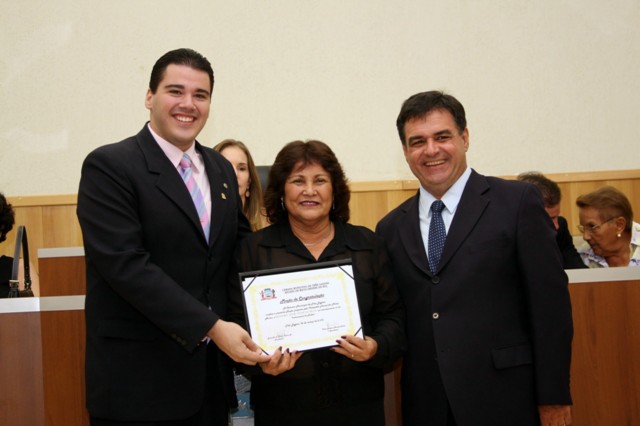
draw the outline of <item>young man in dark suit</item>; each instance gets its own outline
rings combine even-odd
[[[421,184],[418,193],[388,214],[377,226],[377,232],[386,242],[400,291],[406,307],[408,347],[402,366],[402,410],[404,425],[452,425],[563,425],[571,423],[569,380],[572,332],[571,304],[554,230],[535,187],[525,183],[482,176],[467,166],[466,153],[469,146],[469,135],[463,106],[452,96],[433,91],[416,94],[405,101],[396,122],[407,163]]]
[[[240,327],[224,320],[229,293],[235,289],[227,286],[235,245],[250,229],[242,212],[235,174],[230,164],[218,153],[199,144],[195,139],[206,123],[209,114],[213,84],[213,71],[207,59],[191,49],[178,49],[162,55],[153,68],[145,103],[150,112],[150,120],[138,134],[117,143],[100,147],[88,155],[83,165],[78,197],[78,216],[83,234],[87,269],[86,322],[87,333],[86,362],[87,403],[92,425],[227,425],[229,408],[236,402],[227,355],[237,361],[251,364],[268,359]]]

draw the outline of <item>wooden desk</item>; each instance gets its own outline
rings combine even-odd
[[[640,425],[640,267],[567,271],[571,282],[569,288],[573,309],[574,332],[571,377],[571,386],[574,405],[573,416],[575,426],[628,425]]]
[[[54,310],[42,311],[41,316],[41,323],[43,362],[43,385],[46,426],[80,425],[89,425],[89,417],[86,409],[84,361],[85,355],[85,336],[84,301],[86,274],[84,251],[82,247],[38,249],[41,296],[68,296],[47,299],[69,304]]]
[[[41,291],[50,297],[23,299],[0,300],[0,421],[1,425],[88,425],[88,416],[85,408],[84,355],[85,350],[84,301],[84,257],[80,248],[75,250],[46,252],[40,260]],[[613,268],[567,271],[570,282],[569,289],[573,305],[574,333],[572,369],[572,383],[574,426],[640,425],[640,268]],[[388,426],[401,425],[400,406],[399,367],[385,376],[387,392],[385,402]],[[50,295],[55,292],[65,293],[64,297]]]
[[[39,300],[32,298],[24,299],[0,299],[0,425],[44,425],[43,384],[42,379],[43,375],[39,307]]]
[[[0,425],[59,426],[81,426],[89,424],[85,404],[84,359],[85,349],[84,297],[85,287],[84,255],[82,248],[66,248],[62,249],[38,249],[41,298],[0,299],[0,405]]]
[[[84,407],[84,296],[61,296],[17,299],[0,299],[0,389],[0,425],[12,425],[80,426],[89,424]]]
[[[573,401],[573,424],[577,426],[640,425],[640,268],[629,268],[568,270],[570,296],[572,301],[574,332],[571,374],[571,385]],[[385,376],[385,410],[387,426],[398,426],[402,424],[400,408],[400,364]]]

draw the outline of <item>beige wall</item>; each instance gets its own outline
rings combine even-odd
[[[178,3],[161,0],[3,1],[0,17],[0,169],[3,177],[0,190],[11,196],[76,193],[82,159],[94,148],[138,132],[148,115],[142,104],[152,63],[165,51],[182,46],[194,47],[210,58],[217,74],[211,118],[199,140],[210,146],[228,136],[246,141],[259,163],[270,164],[281,145],[294,139],[318,138],[332,145],[352,182],[412,179],[402,155],[394,124],[401,101],[418,91],[442,87],[458,97],[467,109],[471,139],[470,164],[483,174],[508,175],[535,168],[546,173],[637,169],[637,145],[640,135],[637,117],[640,110],[640,5],[634,0],[556,0],[493,2],[414,0],[405,2],[373,0],[307,2],[295,0],[261,1],[186,0]]]

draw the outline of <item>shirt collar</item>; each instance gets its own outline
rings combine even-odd
[[[471,174],[471,168],[467,167],[463,174],[458,179],[446,192],[441,199],[445,205],[445,209],[452,215],[454,214],[462,196],[465,187]],[[436,199],[433,195],[428,192],[424,187],[420,186],[420,202],[425,210],[430,214],[430,209],[431,205]]]
[[[176,169],[179,167],[179,164],[185,152],[191,159],[193,168],[197,171],[203,170],[203,163],[201,158],[195,148],[195,140],[186,151],[183,151],[160,136],[151,128],[150,123],[146,125],[156,142]]]

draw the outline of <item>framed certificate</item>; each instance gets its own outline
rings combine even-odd
[[[324,262],[301,266],[239,273],[241,283],[249,333],[266,354],[271,354],[279,348],[302,351],[338,345],[336,340],[345,335],[356,335],[364,339],[358,305],[351,259],[332,262]]]

